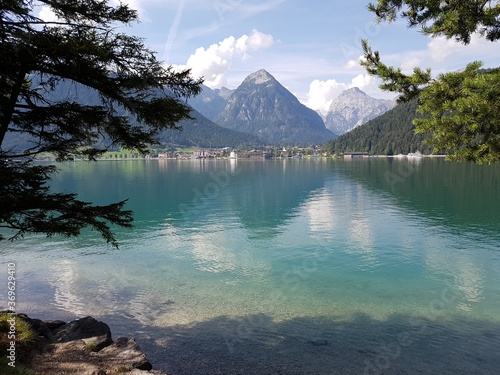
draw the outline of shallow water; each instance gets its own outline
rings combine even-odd
[[[135,336],[156,367],[176,374],[497,374],[500,363],[500,167],[450,163],[434,159],[417,160],[371,159],[357,160],[250,160],[182,161],[173,160],[78,162],[61,165],[62,172],[53,180],[53,190],[65,192],[78,191],[81,199],[104,203],[130,198],[127,207],[135,211],[136,225],[133,231],[117,230],[121,250],[108,248],[96,234],[90,231],[75,239],[32,237],[0,245],[1,263],[16,261],[18,276],[18,310],[39,318],[64,319],[92,315],[110,324],[115,337],[122,335]]]

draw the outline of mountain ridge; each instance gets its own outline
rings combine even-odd
[[[182,146],[219,147],[260,146],[266,143],[257,137],[249,134],[226,129],[218,125],[193,108],[190,114],[193,119],[187,119],[176,124],[184,130],[165,129],[159,133],[157,138],[161,145],[153,145],[153,147],[165,147],[171,145]],[[99,97],[97,92],[85,86],[62,80],[58,84],[54,90],[44,93],[53,100],[58,101],[70,100],[75,101],[81,104],[92,105],[100,105]],[[30,148],[34,141],[32,137],[24,133],[13,133],[9,132],[6,136],[3,147],[21,152]],[[106,147],[110,140],[105,139],[101,139],[98,143],[98,147]],[[117,111],[126,116],[128,115],[124,108],[117,108]],[[38,81],[33,81],[33,85],[38,85]],[[131,125],[137,125],[134,119]]]
[[[327,113],[324,118],[326,127],[333,132],[342,135],[367,122],[381,115],[394,107],[396,103],[392,100],[378,99],[369,96],[358,87],[354,87],[342,92],[337,98],[333,100]]]
[[[434,154],[433,149],[424,142],[429,135],[415,134],[415,127],[412,122],[417,116],[418,99],[415,99],[410,102],[399,104],[392,109],[345,134],[341,135],[337,139],[325,144],[324,150],[333,153],[356,152],[366,152],[377,155],[388,155],[407,154],[411,152],[419,151],[424,154]]]
[[[263,68],[246,77],[229,98],[225,108],[215,121],[220,125],[229,129],[245,132],[259,137],[267,141],[271,144],[296,144],[317,143],[322,144],[337,136],[327,129],[321,117],[314,111],[303,104]]]

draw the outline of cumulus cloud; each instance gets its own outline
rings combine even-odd
[[[337,82],[334,78],[326,81],[314,80],[310,85],[308,95],[307,93],[308,100],[306,105],[314,110],[318,110],[323,113],[327,112],[331,104],[332,100],[338,96],[341,92],[348,88],[345,83]]]
[[[409,55],[404,57],[401,63],[400,67],[404,73],[408,74],[412,74],[414,68],[422,65],[423,63],[422,58],[418,56]]]
[[[361,89],[371,86],[375,83],[375,79],[371,75],[365,74],[360,74],[353,78],[350,85],[350,88],[355,87],[357,87]]]
[[[375,79],[371,76],[367,74],[359,74],[350,81],[352,82],[339,82],[334,79],[332,79],[325,81],[315,80],[311,82],[307,96],[308,99],[306,104],[309,108],[320,111],[321,113],[326,114],[330,108],[332,101],[343,91],[355,87],[362,89],[376,85]]]
[[[358,69],[360,65],[359,62],[359,60],[349,60],[347,64],[346,63],[344,67],[347,71],[348,70]]]
[[[205,80],[204,84],[212,88],[219,88],[226,84],[226,73],[230,68],[233,61],[238,59],[243,60],[250,57],[250,53],[262,49],[268,48],[273,45],[275,41],[272,35],[262,33],[255,29],[248,35],[243,35],[238,38],[231,36],[216,44],[213,44],[207,48],[201,47],[197,49],[188,59],[186,65],[180,65],[174,66],[178,69],[183,69],[190,68],[194,77],[204,76]]]
[[[468,63],[474,60],[478,59],[494,65],[500,56],[498,48],[490,48],[495,45],[480,35],[480,34],[476,33],[472,35],[470,44],[465,45],[452,39],[448,39],[444,36],[430,37],[425,49],[408,51],[396,54],[390,56],[382,57],[387,64],[400,67],[406,74],[410,74],[415,66],[425,67],[431,67],[435,72],[439,72],[454,70],[462,68]]]
[[[441,62],[446,60],[450,56],[460,52],[463,50],[467,49],[471,50],[472,49],[479,44],[479,45],[489,43],[491,42],[484,43],[484,39],[480,37],[476,34],[472,36],[470,45],[466,46],[452,39],[448,39],[443,36],[436,37],[432,39],[428,44],[428,51],[429,57],[433,60],[437,62]]]

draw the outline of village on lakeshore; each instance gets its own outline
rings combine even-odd
[[[121,160],[138,160],[142,159],[151,160],[155,159],[160,160],[172,159],[177,160],[206,160],[227,159],[231,160],[242,159],[291,159],[314,158],[332,158],[350,160],[350,159],[387,157],[419,159],[424,157],[444,157],[444,155],[424,155],[418,151],[406,154],[388,155],[376,155],[360,151],[356,151],[341,153],[331,153],[322,149],[320,145],[305,147],[268,147],[256,149],[240,150],[236,150],[229,147],[219,148],[199,148],[183,149],[164,151],[151,150],[146,154],[141,154],[136,151],[130,151],[124,150],[107,152],[96,160],[120,161]],[[57,161],[53,155],[44,155],[37,159],[40,161]],[[80,157],[74,157],[72,161],[81,160],[87,160]]]

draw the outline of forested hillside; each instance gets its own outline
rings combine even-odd
[[[400,104],[393,109],[380,116],[326,144],[324,149],[332,153],[337,153],[357,151],[381,155],[406,154],[412,152],[419,151],[425,154],[432,154],[432,149],[424,143],[425,135],[415,135],[414,130],[413,120],[416,116],[417,98],[407,103]]]
[[[166,145],[188,147],[194,146],[201,147],[212,147],[216,148],[229,147],[240,147],[245,146],[252,147],[265,145],[264,141],[253,135],[221,127],[217,125],[196,111],[192,111],[191,115],[195,119],[182,121],[177,125],[182,126],[183,131],[173,130],[165,130],[161,132],[159,139],[162,145]]]

